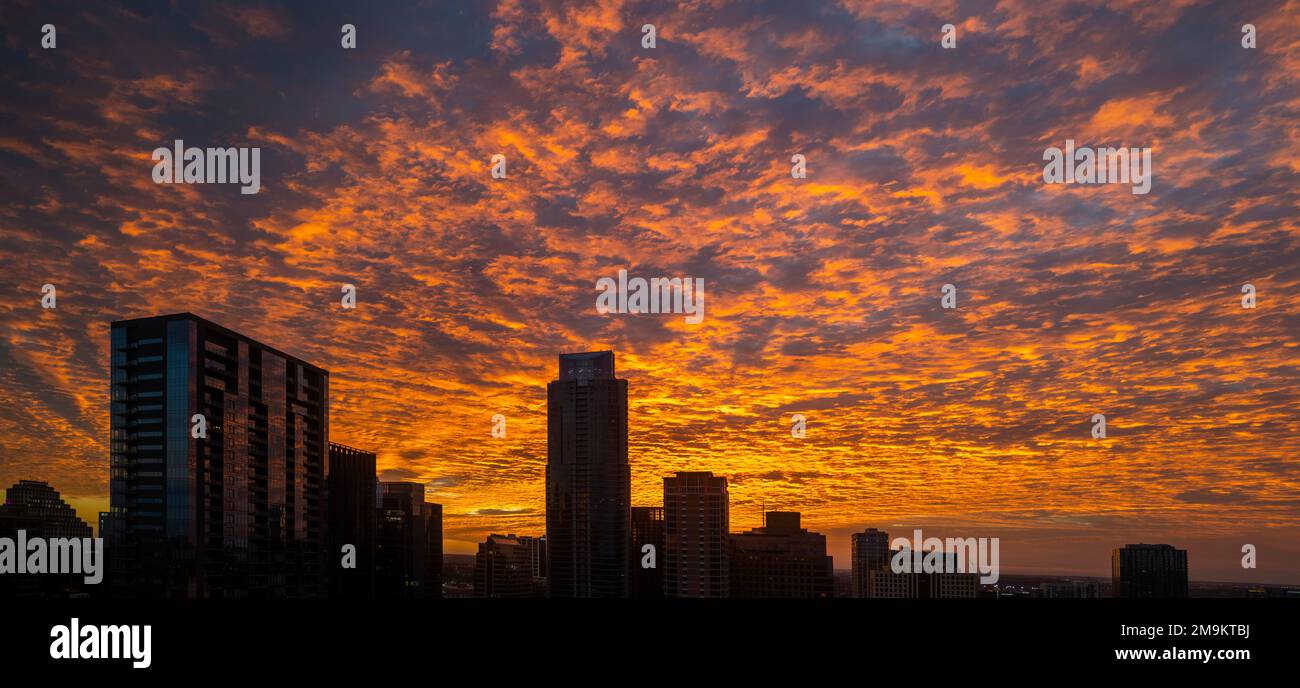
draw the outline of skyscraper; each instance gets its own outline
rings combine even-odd
[[[29,537],[54,538],[87,538],[92,536],[92,528],[78,517],[74,509],[61,498],[60,494],[44,481],[20,480],[6,490],[4,502],[0,506],[0,535],[10,535],[18,530],[25,530]]]
[[[441,598],[443,593],[443,568],[444,564],[443,549],[443,512],[441,504],[425,502],[426,524],[426,554],[425,583],[424,598]]]
[[[16,540],[21,530],[28,539],[42,538],[48,543],[56,539],[79,539],[92,537],[92,528],[78,517],[74,509],[45,481],[21,480],[6,490],[4,502],[0,506],[0,537]],[[100,586],[86,586],[81,572],[38,575],[0,575],[0,597],[61,597],[84,593],[90,588]],[[81,553],[83,545],[78,541],[76,552]],[[94,561],[96,566],[105,566],[105,561]],[[82,563],[82,554],[76,556],[78,565]],[[27,557],[27,552],[19,552],[15,556]]]
[[[853,596],[859,598],[872,597],[869,587],[870,579],[869,572],[888,568],[890,563],[890,554],[888,533],[874,528],[869,528],[862,532],[851,534],[851,561]]]
[[[512,534],[508,535],[492,534],[479,546],[475,561],[474,584],[474,598],[524,598],[535,597],[539,591],[535,584],[532,555],[536,548]]]
[[[636,598],[663,598],[664,516],[664,507],[631,507],[631,551],[629,555],[630,596]],[[642,565],[650,563],[645,545],[650,545],[654,554],[653,567]]]
[[[377,488],[376,471],[376,457],[374,453],[331,442],[329,446],[330,466],[328,485],[330,550],[328,556],[331,597],[366,598],[374,596],[375,545],[377,514],[375,501]],[[342,552],[345,545],[355,547],[355,568],[342,568]]]
[[[802,528],[800,512],[772,512],[765,513],[765,525],[745,533],[729,535],[728,565],[730,572],[730,597],[755,598],[831,598],[834,588],[832,559],[827,553],[825,536]]]
[[[420,598],[441,597],[442,536],[441,505],[424,502],[424,484],[409,482],[380,482],[379,487],[379,517],[376,535],[375,574],[376,597],[385,598]]]
[[[1130,544],[1112,551],[1112,565],[1113,595],[1122,598],[1188,598],[1188,573],[1187,552],[1166,544]]]
[[[675,476],[664,478],[665,539],[664,574],[664,592],[666,597],[728,597],[729,571],[727,556],[727,538],[729,526],[727,481],[725,477],[715,476],[710,472],[677,472]]]
[[[546,471],[546,493],[549,588],[551,597],[626,597],[628,593],[628,553],[630,545],[630,469],[628,457],[627,380],[615,378],[614,353],[608,351],[559,355],[559,378],[548,384],[548,459]]]
[[[189,313],[113,322],[111,328],[110,509],[104,520],[114,541],[107,542],[117,593],[147,596],[221,597],[317,596],[323,592],[325,580],[326,499],[329,372]]]

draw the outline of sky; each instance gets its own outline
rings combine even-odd
[[[130,9],[39,1],[1,7],[0,120],[0,487],[22,479],[47,479],[91,522],[107,506],[109,322],[187,310],[331,371],[331,440],[377,452],[381,479],[419,481],[444,509],[446,552],[469,553],[489,533],[543,533],[546,391],[561,352],[613,350],[628,387],[633,504],[660,505],[664,475],[708,469],[729,479],[732,532],[760,526],[762,509],[802,511],[805,527],[827,535],[837,568],[848,568],[848,533],[875,526],[897,536],[1000,537],[1002,571],[1109,576],[1110,549],[1137,541],[1188,548],[1191,579],[1300,583],[1300,2],[994,2],[525,2],[209,4],[132,3]],[[231,184],[154,184],[152,151],[180,139],[187,145],[260,147],[261,191],[248,196]],[[1044,184],[1044,150],[1066,144],[1151,148],[1154,180],[1144,196],[1125,185]],[[696,325],[679,314],[600,314],[595,283],[624,269],[633,276],[703,278],[706,316]],[[356,285],[356,309],[341,307],[342,284]],[[44,284],[57,286],[57,308],[41,308]],[[356,49],[341,47],[341,26],[356,26]],[[1257,569],[1242,568],[1243,545],[1256,546]],[[792,155],[806,156],[806,178],[791,177]],[[1244,23],[1256,26],[1257,48],[1242,48]],[[956,308],[941,307],[942,285],[956,287]],[[56,26],[56,48],[40,46],[45,23]],[[506,438],[491,437],[493,415],[506,416]],[[1242,308],[1242,285],[1256,287],[1256,308]],[[494,154],[506,156],[506,178],[490,175]],[[1093,414],[1106,415],[1106,438],[1093,438]],[[792,415],[806,417],[806,437],[791,437]],[[643,24],[656,26],[656,47],[642,48]],[[955,26],[955,48],[941,46],[943,24]]]

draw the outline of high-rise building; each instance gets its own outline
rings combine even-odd
[[[426,524],[426,557],[424,598],[441,598],[443,594],[443,577],[444,563],[443,540],[443,512],[441,504],[425,502]]]
[[[424,502],[424,484],[408,482],[380,482],[378,491],[379,515],[376,536],[375,567],[375,582],[376,596],[383,598],[422,598],[441,597],[442,542],[441,505]]]
[[[61,498],[60,494],[44,481],[20,480],[6,490],[4,503],[0,505],[0,535],[9,536],[19,530],[26,530],[28,537],[55,538],[92,538],[92,528],[78,517],[74,509]]]
[[[870,579],[869,572],[888,568],[890,564],[889,533],[868,527],[864,532],[851,534],[851,563],[853,596],[859,598],[871,598],[869,586]]]
[[[744,533],[729,535],[728,565],[730,572],[729,593],[731,597],[752,598],[831,598],[834,589],[832,558],[827,555],[825,536],[802,528],[800,512],[766,512],[764,525]]]
[[[474,580],[474,598],[526,598],[535,597],[544,590],[537,586],[533,558],[537,550],[538,538],[521,538],[514,535],[498,535],[492,534],[479,546],[475,561]]]
[[[1166,544],[1130,544],[1112,551],[1112,567],[1113,595],[1122,598],[1188,598],[1188,571],[1187,552]]]
[[[661,559],[664,555],[664,507],[631,507],[631,550],[629,560],[630,596],[636,598],[663,598],[663,571]],[[654,549],[648,551],[644,548],[648,545]]]
[[[664,544],[664,592],[666,597],[728,597],[730,575],[727,557],[727,537],[729,529],[727,478],[707,472],[677,472],[675,476],[664,478],[665,539]]]
[[[627,380],[615,378],[614,353],[608,351],[559,355],[559,378],[548,384],[548,458],[546,470],[546,494],[549,588],[551,597],[626,597],[628,593],[628,552],[630,545],[630,469],[628,457],[628,427]]]
[[[376,471],[376,457],[374,453],[331,442],[329,446],[330,466],[328,482],[329,520],[329,567],[330,593],[331,597],[368,598],[374,596],[375,546],[377,513],[375,501],[377,488]],[[343,568],[342,563],[344,546],[354,547],[354,568]]]
[[[322,595],[325,589],[327,442],[329,427],[329,372],[189,313],[117,321],[111,324],[110,509],[104,521],[113,540],[107,542],[116,593],[143,596],[221,597],[289,597]]]
[[[893,572],[892,561],[900,552],[891,549],[889,562],[883,568],[867,570],[866,597],[875,598],[975,598],[980,596],[979,574],[957,572],[958,555],[953,552],[943,552],[937,561],[943,570],[930,573],[922,571],[923,558],[933,555],[929,552],[918,558],[911,558],[911,571]]]
[[[45,481],[20,480],[6,490],[4,503],[0,505],[0,536],[17,542],[18,531],[23,531],[28,541],[39,537],[49,544],[52,539],[78,539],[75,552],[84,553],[85,543],[80,539],[93,537],[92,528],[78,517],[74,509]],[[64,597],[84,594],[90,586],[85,585],[83,573],[51,573],[42,575],[0,575],[0,597]],[[77,567],[84,563],[84,554],[77,555]],[[106,562],[94,561],[95,566],[104,567]],[[15,556],[26,557],[27,552],[18,552]]]
[[[546,579],[548,567],[547,562],[548,545],[546,537],[518,536],[520,543],[528,550],[531,574],[534,580],[534,584],[540,588],[541,596],[545,596],[547,586]]]

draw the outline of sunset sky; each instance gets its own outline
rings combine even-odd
[[[612,349],[629,387],[633,504],[660,505],[663,475],[705,469],[729,477],[732,532],[759,526],[762,508],[803,511],[805,527],[828,535],[836,568],[848,568],[848,533],[876,526],[897,535],[1000,537],[1002,571],[1108,576],[1111,547],[1154,541],[1188,548],[1191,579],[1300,582],[1300,2],[991,2],[486,2],[234,4],[126,10],[41,1],[4,3],[0,158],[0,489],[22,478],[49,480],[90,521],[107,506],[109,321],[187,310],[331,371],[331,440],[378,452],[382,479],[427,482],[429,500],[444,504],[446,551],[466,554],[488,533],[543,533],[546,394],[560,352]],[[1151,147],[1155,180],[1145,196],[1124,185],[1044,185],[1043,150],[1069,139],[1081,145]],[[242,196],[237,185],[155,185],[151,152],[179,138],[188,145],[261,147],[261,193]],[[598,314],[594,283],[619,273],[704,278],[706,316]],[[1258,570],[1240,568],[1244,543],[1258,546]],[[44,283],[57,285],[57,310],[40,308]],[[357,285],[357,309],[340,307],[342,284]],[[343,23],[357,26],[357,49],[340,48]],[[943,284],[957,286],[958,308],[940,308]],[[1092,414],[1106,414],[1108,438],[1092,439]],[[793,154],[807,156],[807,179],[790,178]],[[44,23],[57,26],[57,49],[40,48]],[[1258,48],[1241,47],[1242,24],[1256,25]],[[507,156],[507,179],[490,178],[495,153]],[[941,48],[941,26],[957,26],[957,48]],[[1244,283],[1258,288],[1257,308],[1240,307]],[[806,438],[790,437],[794,413],[808,417]],[[640,47],[644,23],[657,26],[657,47]],[[507,416],[507,438],[489,436],[496,413]]]

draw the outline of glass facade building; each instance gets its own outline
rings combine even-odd
[[[630,468],[628,456],[627,381],[615,377],[613,351],[559,355],[559,379],[548,383],[548,457],[546,469],[546,508],[550,596],[567,598],[606,597],[628,597],[628,554],[630,546]]]
[[[115,595],[179,597],[290,597],[323,595],[325,578],[326,484],[328,473],[328,371],[188,313],[113,322],[111,328],[110,509],[101,520],[109,525],[110,583]]]

